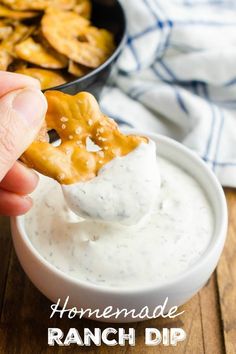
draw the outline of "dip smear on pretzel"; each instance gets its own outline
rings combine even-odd
[[[159,171],[157,165],[155,144],[144,137],[133,135],[126,135],[122,134],[113,120],[102,114],[95,99],[91,94],[84,92],[72,96],[56,91],[47,91],[45,94],[48,101],[48,110],[44,126],[41,130],[37,138],[23,155],[22,160],[29,166],[44,174],[57,180],[61,185],[65,198],[70,209],[83,218],[96,220],[104,222],[113,222],[128,225],[136,224],[149,213],[155,203],[160,184]],[[56,130],[61,140],[60,146],[55,147],[49,143],[47,132],[50,128]]]
[[[141,142],[146,143],[147,139],[143,137],[131,135],[127,136],[120,132],[115,121],[104,115],[100,110],[97,101],[90,93],[82,92],[74,96],[68,95],[58,91],[48,91],[45,93],[48,103],[48,110],[45,121],[46,125],[37,138],[27,150],[21,158],[26,164],[44,175],[54,178],[61,184],[70,184],[89,180],[96,176],[101,167],[116,157],[126,155],[137,147]],[[58,134],[61,140],[60,146],[56,147],[49,143],[47,131],[54,129]],[[88,151],[88,143],[94,143],[98,151]]]

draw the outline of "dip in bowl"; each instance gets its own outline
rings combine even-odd
[[[216,266],[223,248],[227,227],[227,209],[223,191],[215,176],[200,158],[181,144],[160,135],[145,134],[157,144],[157,159],[161,174],[161,188],[153,211],[144,222],[133,226],[102,224],[97,222],[80,220],[66,208],[61,191],[56,183],[44,177],[34,195],[35,204],[32,210],[25,216],[12,218],[12,231],[15,248],[19,259],[26,273],[39,290],[55,303],[60,298],[62,302],[69,296],[68,307],[86,308],[103,310],[108,306],[115,308],[140,311],[143,307],[148,306],[150,313],[168,297],[167,312],[170,307],[181,305],[194,295],[206,283]],[[109,318],[109,322],[127,322],[138,321],[130,316],[124,318],[121,314],[118,318]]]

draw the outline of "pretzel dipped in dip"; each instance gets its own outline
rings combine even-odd
[[[129,224],[135,224],[148,213],[155,201],[160,181],[156,158],[155,144],[144,137],[139,136],[122,134],[114,120],[102,114],[95,99],[91,94],[84,92],[72,96],[56,91],[49,91],[45,93],[48,103],[48,110],[45,120],[45,124],[38,136],[21,158],[26,164],[39,172],[56,180],[60,183],[66,200],[70,208],[77,214],[84,218]],[[47,131],[55,129],[61,140],[60,146],[54,146],[49,143]]]

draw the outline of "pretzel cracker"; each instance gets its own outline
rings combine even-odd
[[[48,103],[48,109],[45,120],[46,126],[37,138],[21,157],[22,161],[39,172],[56,180],[62,184],[70,184],[87,181],[95,177],[102,166],[103,166],[116,157],[122,156],[126,155],[137,147],[142,143],[147,143],[147,138],[138,136],[122,134],[114,120],[106,116],[101,112],[97,102],[93,96],[86,92],[81,92],[74,96],[68,95],[58,91],[48,91],[45,93]],[[61,140],[61,144],[58,147],[51,145],[48,141],[47,131],[52,129],[56,130]],[[96,146],[96,151],[89,149],[89,142]]]

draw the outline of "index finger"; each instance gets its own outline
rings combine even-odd
[[[17,161],[3,179],[0,183],[0,190],[3,189],[7,191],[15,193],[21,195],[25,195],[30,193],[36,188],[38,181],[38,175],[34,172],[26,167],[21,163]]]
[[[40,89],[40,83],[38,80],[28,76],[4,71],[0,71],[0,97],[12,91],[27,87],[34,87]]]

